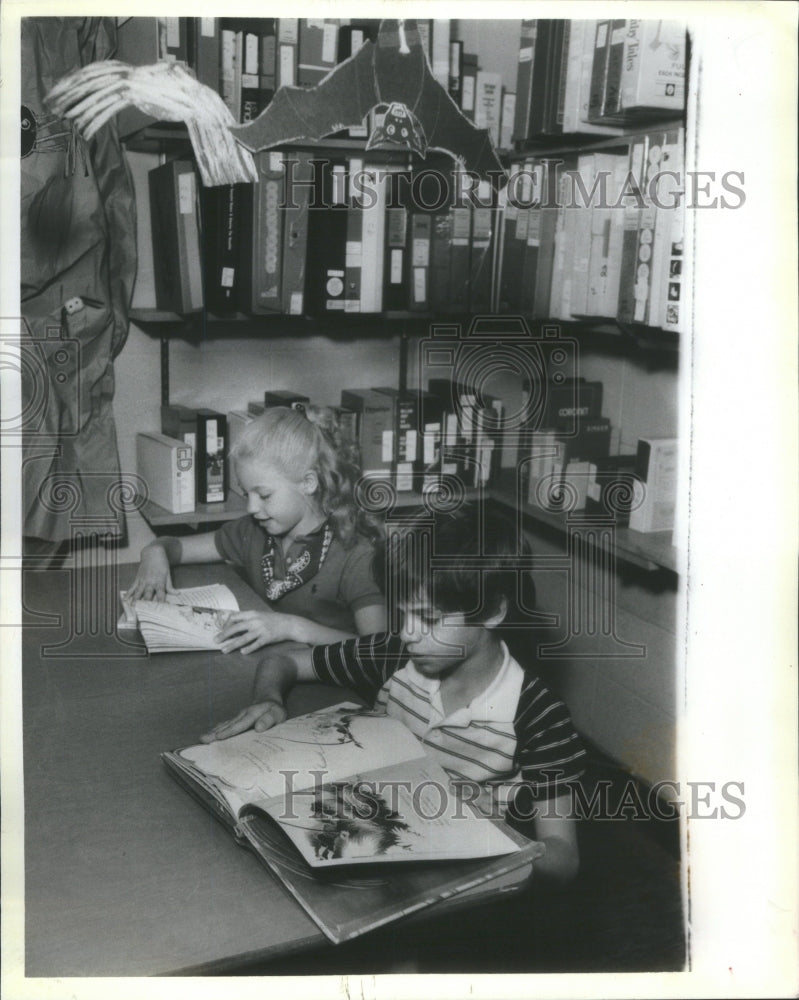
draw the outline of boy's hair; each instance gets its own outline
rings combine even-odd
[[[421,601],[444,613],[464,613],[473,623],[483,623],[506,608],[505,618],[519,622],[520,609],[530,611],[534,605],[534,590],[529,568],[523,565],[530,554],[529,544],[513,520],[502,514],[472,505],[466,505],[456,511],[423,516],[390,532],[385,544],[375,557],[375,573],[388,598],[389,607]]]
[[[375,541],[380,536],[376,524],[358,509],[354,501],[353,488],[360,475],[357,446],[344,435],[334,412],[328,408],[308,406],[303,410],[284,407],[269,408],[245,427],[231,453],[231,458],[236,461],[244,460],[261,461],[274,466],[287,478],[299,481],[309,470],[315,472],[319,485],[317,497],[336,535],[346,545],[354,544],[358,531]]]

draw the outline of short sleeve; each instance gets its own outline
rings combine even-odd
[[[569,791],[570,786],[579,780],[584,773],[586,754],[566,706],[545,687],[539,678],[533,677],[527,680],[522,690],[514,723],[517,739],[517,763],[521,785],[526,788],[526,794],[535,800],[550,799]]]
[[[359,541],[346,556],[340,586],[340,599],[353,613],[362,608],[377,605],[384,606],[385,599],[373,577],[372,568],[374,548],[365,539]]]
[[[214,540],[218,553],[223,560],[243,565],[246,560],[247,536],[251,521],[248,516],[224,523],[214,534]]]
[[[319,681],[352,690],[371,703],[387,679],[408,660],[408,654],[398,636],[385,633],[356,637],[332,644],[316,646],[312,651],[312,663],[314,671]]]

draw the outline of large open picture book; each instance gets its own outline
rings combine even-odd
[[[216,636],[225,625],[230,612],[239,610],[237,599],[230,589],[222,583],[167,592],[165,601],[130,600],[125,592],[120,593],[123,612],[118,624],[119,629],[139,629],[148,651],[152,653],[220,649]]]
[[[543,849],[473,802],[475,795],[453,787],[445,771],[425,753],[422,744],[398,721],[346,703],[289,720],[264,733],[250,731],[227,740],[164,753],[161,758],[177,781],[216,815],[275,874],[330,939],[337,943],[438,901],[468,893],[487,895],[521,886],[530,875],[532,861]]]

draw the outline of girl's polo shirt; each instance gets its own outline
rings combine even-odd
[[[310,619],[322,625],[351,633],[357,632],[353,613],[361,608],[384,604],[384,599],[372,576],[371,566],[374,548],[360,535],[351,547],[347,549],[335,535],[323,563],[316,575],[276,601],[268,601],[260,563],[266,551],[266,532],[250,515],[237,520],[228,522],[215,532],[215,545],[222,559],[235,563],[241,570],[248,583],[273,610]],[[277,566],[279,576],[284,568]]]

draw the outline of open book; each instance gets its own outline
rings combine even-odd
[[[230,612],[238,610],[238,603],[233,593],[223,583],[179,590],[167,594],[164,601],[129,600],[125,591],[120,594],[123,610],[118,628],[139,628],[149,652],[170,652],[221,648],[215,637],[226,622]]]
[[[398,917],[460,893],[501,891],[521,885],[530,874],[532,861],[542,849],[497,819],[483,815],[464,794],[451,785],[446,772],[424,752],[422,744],[398,721],[347,703],[284,722],[263,734],[250,731],[225,741],[165,753],[161,757],[175,778],[230,827],[278,877],[332,941],[342,941]]]

